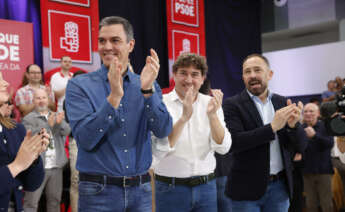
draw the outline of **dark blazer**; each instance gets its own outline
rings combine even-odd
[[[245,89],[243,92],[233,97],[229,98],[224,101],[223,107],[226,125],[230,132],[232,137],[232,146],[230,151],[232,156],[232,161],[230,171],[228,175],[228,181],[225,193],[231,198],[235,200],[259,200],[264,194],[267,187],[269,178],[270,160],[269,144],[275,137],[270,124],[263,125],[260,115],[253,101]],[[304,130],[299,126],[295,129],[290,129],[287,126],[277,132],[279,140],[282,157],[286,175],[288,191],[292,197],[292,151],[303,152],[306,146],[306,142],[301,142],[295,138],[305,136]],[[280,95],[273,94],[271,99],[275,110],[278,110],[286,105],[286,99]]]
[[[333,136],[329,136],[326,131],[324,123],[322,121],[318,121],[313,127],[316,133],[314,137],[310,139],[306,137],[307,147],[303,155],[302,160],[304,168],[303,171],[306,174],[334,174],[333,167],[331,160],[331,149],[333,148],[334,142]],[[307,127],[304,123],[302,126],[303,128]]]
[[[13,200],[16,205],[16,212],[23,211],[22,203],[23,199],[23,190],[29,191],[33,191],[39,187],[43,181],[44,176],[44,172],[42,160],[40,158],[32,165],[26,170],[17,175],[15,178],[13,178],[7,166],[9,164],[14,160],[21,144],[24,139],[26,132],[25,127],[21,124],[17,124],[15,129],[8,129],[2,126],[2,132],[0,132],[0,199],[0,212],[5,211],[3,212],[8,212],[8,205],[12,194],[13,196]]]

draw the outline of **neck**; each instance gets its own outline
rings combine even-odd
[[[61,72],[65,75],[67,75],[69,72],[69,68],[68,70],[62,69],[61,68]]]
[[[31,87],[38,88],[40,87],[40,83],[35,83],[29,82],[29,86]]]
[[[266,89],[263,93],[258,96],[260,100],[264,103],[266,102],[268,95],[268,90]]]

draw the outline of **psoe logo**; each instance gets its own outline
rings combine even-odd
[[[69,52],[78,52],[79,50],[79,43],[78,24],[74,22],[70,21],[69,22],[65,22],[64,27],[64,37],[60,37],[60,48],[63,49],[64,49]]]

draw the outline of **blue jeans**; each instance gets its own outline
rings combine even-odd
[[[225,195],[225,190],[227,179],[227,177],[226,176],[216,177],[217,191],[217,198],[218,212],[232,212],[232,210],[231,199]]]
[[[114,185],[101,184],[97,183],[84,181],[80,181],[79,186],[79,200],[78,204],[79,212],[122,212],[126,211],[137,212],[152,212],[152,190],[150,182],[145,183],[138,186],[128,187],[121,187]]]
[[[278,181],[270,182],[268,185],[267,189],[265,193],[259,200],[253,201],[238,201],[232,200],[232,210],[235,212],[288,212],[289,204],[289,197],[286,186],[284,182],[284,180],[276,180]]]
[[[155,186],[156,208],[156,212],[217,212],[217,199],[216,180],[214,179],[207,183],[197,186],[192,187],[181,185],[170,184],[155,180]]]

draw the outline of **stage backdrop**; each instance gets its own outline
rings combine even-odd
[[[87,71],[94,71],[100,67],[100,59],[97,51],[98,25],[99,21],[98,10],[98,1],[94,0],[41,0],[41,13],[43,45],[43,53],[45,76],[50,76],[49,72],[54,72],[60,70],[60,60],[62,56],[70,56],[73,62],[73,70],[80,69]]]
[[[186,52],[190,52],[199,54],[205,56],[205,37],[204,14],[204,4],[203,0],[166,0],[167,20],[167,32],[169,56],[169,67],[170,87],[163,90],[166,93],[173,89],[174,84],[172,77],[172,65],[179,55]]]
[[[21,83],[23,74],[27,65],[32,64],[34,59],[33,54],[34,50],[33,43],[33,25],[30,23],[15,21],[0,19],[0,70],[5,80],[7,80],[10,84],[10,91],[14,92]]]

